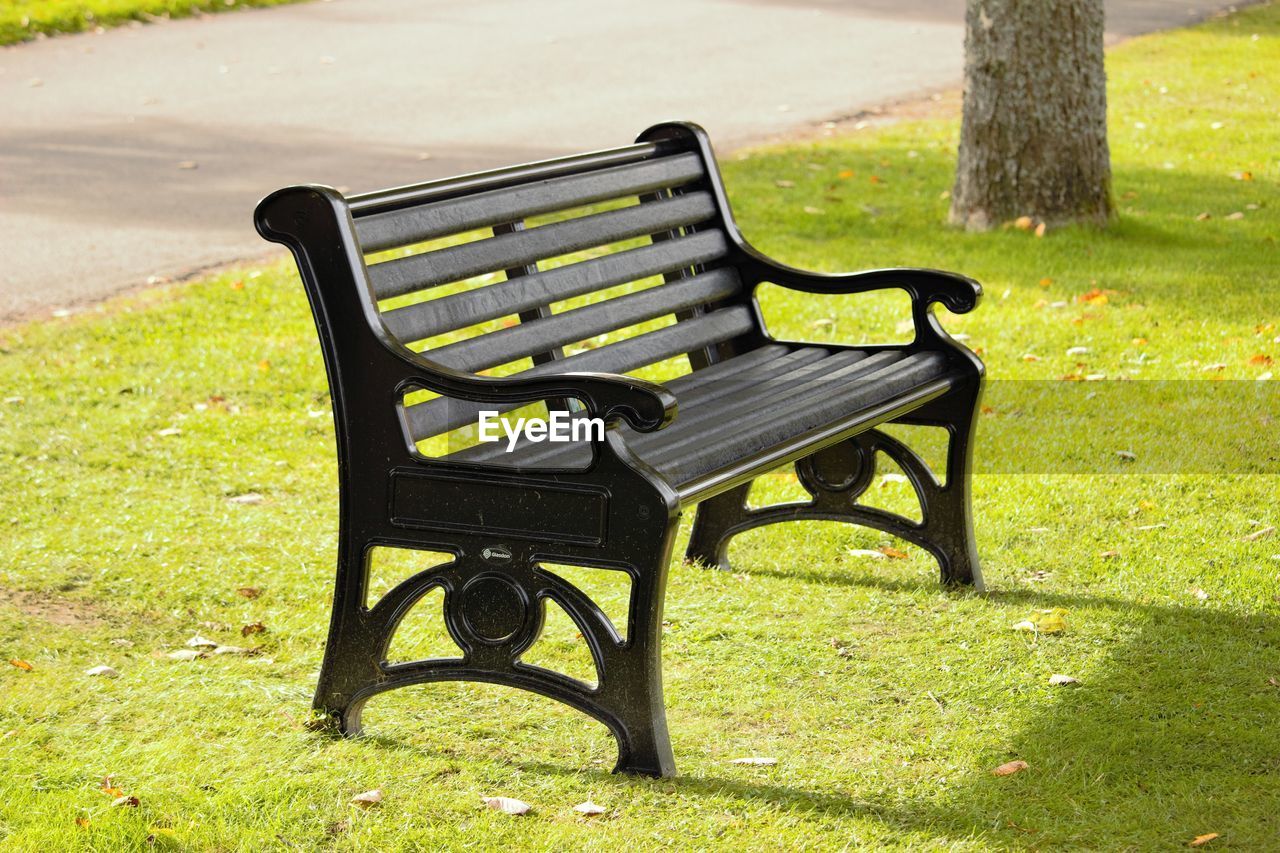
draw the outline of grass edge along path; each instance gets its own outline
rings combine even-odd
[[[117,26],[131,22],[147,22],[249,8],[274,6],[298,2],[302,0],[11,0],[0,6],[0,46],[16,44],[43,36],[52,36]]]

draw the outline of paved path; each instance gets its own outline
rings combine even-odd
[[[202,267],[268,252],[249,222],[256,198],[285,183],[314,181],[363,190],[624,142],[656,119],[689,118],[705,124],[721,148],[959,82],[962,67],[962,0],[473,0],[333,0],[59,38],[0,50],[0,320],[90,301],[158,276],[177,277]],[[1126,34],[1184,23],[1226,4],[1199,0],[1108,0],[1112,32]]]

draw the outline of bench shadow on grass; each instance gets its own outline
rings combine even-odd
[[[1003,781],[977,767],[938,802],[884,806],[826,792],[708,777],[677,780],[688,790],[764,799],[784,808],[795,806],[841,816],[869,816],[895,829],[951,838],[981,837],[1007,845],[1161,843],[1173,846],[1214,830],[1232,844],[1268,846],[1280,839],[1280,617],[1265,613],[1235,613],[1210,607],[1158,605],[1087,593],[996,589],[986,599],[1014,615],[1049,606],[1091,612],[1091,618],[1133,627],[1135,632],[1112,648],[1085,686],[1059,691],[1050,707],[1036,711],[1034,722],[1008,737],[1009,754],[1027,760],[1034,770]],[[933,580],[899,579],[848,571],[756,570],[752,573],[823,585],[871,587],[890,593],[910,594],[935,590]],[[1097,830],[1129,827],[1136,833],[1133,839],[1098,837]],[[1006,758],[993,755],[992,767]]]
[[[1132,633],[1113,647],[1083,686],[1055,692],[1049,706],[1035,709],[1033,722],[1005,738],[1008,749],[960,777],[940,795],[914,801],[875,802],[831,790],[710,775],[685,775],[661,782],[686,795],[736,799],[754,808],[763,800],[783,812],[876,821],[892,833],[911,833],[940,841],[973,839],[1008,847],[1179,844],[1205,832],[1220,832],[1230,843],[1262,848],[1280,838],[1280,689],[1267,680],[1280,677],[1280,618],[1269,614],[1242,614],[1201,606],[1155,605],[1087,593],[1000,589],[986,596],[991,605],[1021,615],[1033,608],[1061,607],[1132,628]],[[937,591],[931,578],[890,578],[853,570],[756,570],[752,572],[816,585],[870,588],[906,596]],[[509,757],[510,764],[526,772],[583,779],[596,789],[633,786],[634,780],[577,764]],[[363,738],[380,749],[420,752],[423,748],[383,727]],[[993,778],[988,769],[1010,756],[1023,757],[1033,769],[1008,779]],[[992,697],[992,712],[997,714],[1001,699]]]

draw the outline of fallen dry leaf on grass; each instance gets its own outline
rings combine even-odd
[[[991,771],[993,775],[1000,776],[1008,776],[1013,775],[1029,768],[1029,764],[1025,760],[1017,759],[1005,763],[995,768]]]
[[[1269,537],[1274,534],[1276,530],[1276,526],[1268,526],[1249,534],[1240,537],[1240,541],[1244,541],[1248,542],[1257,541]]]
[[[1037,633],[1058,633],[1066,630],[1067,626],[1065,616],[1068,611],[1062,608],[1036,610],[1028,619],[1019,622],[1012,626],[1016,630]]]
[[[29,662],[19,659],[13,658],[8,661],[13,666],[24,671],[32,671],[33,667]]]
[[[168,652],[166,657],[173,660],[184,661],[192,661],[204,657],[204,653],[195,649],[181,649]]]
[[[121,674],[112,667],[105,665],[100,665],[86,670],[85,674],[92,677],[102,677],[115,678]]]
[[[373,789],[354,795],[351,800],[351,803],[365,808],[370,808],[381,803],[383,799],[383,792],[379,789]]]
[[[139,799],[135,796],[127,795],[123,795],[112,801],[112,807],[120,807],[135,808],[139,807],[140,803]]]
[[[860,557],[867,557],[875,559],[887,559],[887,555],[877,550],[867,549],[850,549],[846,552],[851,556]]]
[[[908,553],[891,546],[881,546],[878,551],[888,557],[894,559],[909,559],[909,554]]]
[[[603,814],[606,810],[601,806],[589,800],[578,804],[573,807],[574,811],[581,814],[591,816]]]
[[[80,816],[75,819],[75,824],[82,828],[88,828],[90,825],[90,819],[84,816]]]
[[[751,756],[733,759],[730,763],[735,765],[756,766],[773,766],[778,763],[776,758],[760,756]]]
[[[267,632],[266,626],[260,621],[244,625],[241,629],[242,636],[247,637],[251,635]]]
[[[529,804],[517,799],[506,797],[486,797],[482,799],[489,809],[500,811],[506,814],[518,816],[528,813],[532,808]]]
[[[190,648],[214,648],[218,646],[218,643],[203,637],[197,634],[193,636],[186,642],[186,646]]]
[[[1188,846],[1197,848],[1203,846],[1220,837],[1220,833],[1207,833],[1196,837],[1188,843]]]
[[[226,645],[219,645],[213,649],[213,655],[250,655],[255,654],[257,650],[248,648]]]
[[[1080,684],[1079,680],[1071,676],[1060,674],[1052,674],[1049,678],[1048,683],[1052,686],[1062,686]]]
[[[251,600],[258,598],[261,594],[261,590],[253,587],[241,587],[236,590],[237,595]]]
[[[228,497],[227,500],[232,503],[244,505],[254,505],[262,503],[265,499],[263,495],[253,492],[236,495]]]
[[[100,790],[105,794],[114,798],[123,797],[124,791],[116,786],[111,776],[106,776],[100,782]]]

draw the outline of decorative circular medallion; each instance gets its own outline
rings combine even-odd
[[[528,615],[529,605],[527,597],[521,588],[505,578],[497,575],[485,574],[472,579],[461,589],[461,614],[467,628],[479,641],[496,645],[509,641],[524,625]]]
[[[828,490],[837,492],[849,490],[857,483],[863,474],[867,460],[864,452],[860,446],[850,441],[846,441],[825,449],[811,457],[811,467],[814,477],[821,486]]]

